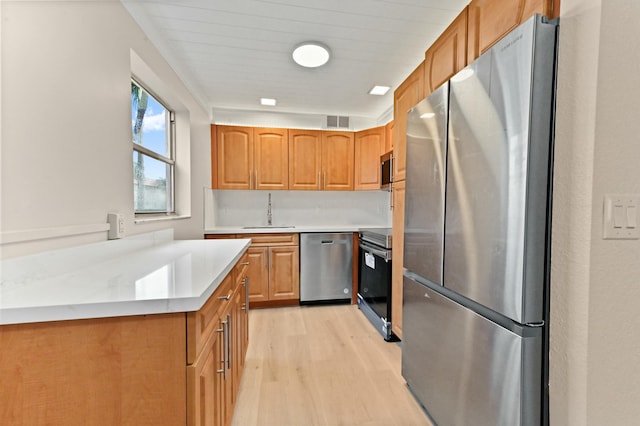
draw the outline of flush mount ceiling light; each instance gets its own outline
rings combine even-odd
[[[311,68],[320,67],[328,62],[330,55],[329,48],[324,44],[317,42],[305,42],[296,46],[292,54],[293,60],[298,64],[304,67]]]
[[[275,106],[276,104],[276,99],[270,98],[261,98],[260,101],[261,105],[270,106]]]
[[[375,95],[380,96],[384,95],[389,91],[390,87],[388,86],[381,86],[375,85],[368,93],[371,95]]]

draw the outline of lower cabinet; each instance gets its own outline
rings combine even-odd
[[[251,307],[262,306],[269,306],[290,305],[299,303],[299,236],[296,232],[287,234],[242,234],[220,235],[205,235],[209,239],[234,237],[251,239],[252,243],[247,252],[248,299]]]
[[[193,357],[193,362],[187,366],[187,425],[192,426],[226,426],[231,422],[238,391],[248,343],[247,275],[248,257],[247,252],[200,311],[187,314],[187,363]]]

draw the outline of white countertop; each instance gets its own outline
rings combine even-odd
[[[20,258],[4,260],[0,264],[0,324],[11,324],[50,321],[195,311],[199,309],[215,290],[250,245],[250,239],[216,240],[187,240],[129,238],[67,249],[58,250]]]
[[[357,232],[363,228],[382,228],[382,225],[375,225],[357,224],[355,225],[296,225],[293,227],[281,227],[277,226],[269,227],[253,227],[231,226],[223,226],[210,228],[204,230],[204,234],[241,234],[264,233],[296,233],[319,232],[327,233],[342,232]]]

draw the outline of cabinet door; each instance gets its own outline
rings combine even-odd
[[[265,190],[285,190],[289,188],[288,180],[289,176],[288,164],[289,160],[288,147],[288,133],[287,129],[264,128],[254,128],[253,143],[253,152],[254,160],[253,169],[254,189]]]
[[[252,189],[253,139],[253,129],[249,127],[217,126],[216,138],[217,150],[217,183],[219,189]]]
[[[393,162],[394,172],[393,177],[394,181],[404,180],[406,172],[406,139],[407,117],[407,111],[411,108],[424,97],[423,89],[424,71],[424,60],[402,84],[398,87],[394,93],[394,143]]]
[[[392,272],[392,331],[400,338],[402,338],[402,311],[403,289],[403,265],[402,261],[403,257],[404,233],[404,213],[405,191],[405,181],[393,182],[392,189],[393,204],[392,223],[393,253]]]
[[[353,132],[340,132],[324,131],[322,134],[322,189],[327,190],[354,190],[354,136]]]
[[[281,247],[269,247],[269,300],[299,300],[299,247],[289,247],[283,246]]]
[[[551,0],[474,0],[468,5],[469,11],[467,54],[467,63],[470,63],[487,50],[509,32],[536,13],[548,16],[554,15],[553,8],[555,1]]]
[[[187,422],[188,426],[223,426],[225,417],[224,396],[223,348],[224,338],[223,332],[218,332],[209,342],[210,346],[204,349],[202,354],[195,363],[187,367],[187,381],[188,397]]]
[[[322,131],[289,129],[289,189],[294,190],[317,190],[321,189],[321,163]]]
[[[380,179],[380,156],[384,153],[385,141],[385,126],[354,133],[355,135],[355,173],[354,180],[355,190],[379,190],[381,182]]]
[[[457,72],[466,66],[467,54],[467,30],[468,6],[458,16],[431,46],[425,53],[425,75],[424,79],[425,89],[425,96],[430,93],[441,85]]]
[[[392,121],[386,124],[385,127],[385,146],[384,153],[388,152],[392,150],[393,150],[394,143],[393,139],[394,133],[394,122],[392,119]]]
[[[268,260],[268,247],[251,247],[247,250],[249,263],[247,271],[248,283],[249,299],[251,302],[258,301],[265,301],[269,300],[269,283]]]

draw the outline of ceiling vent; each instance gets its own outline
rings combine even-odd
[[[349,129],[349,116],[337,116],[333,115],[331,116],[327,116],[326,127],[329,129]]]

